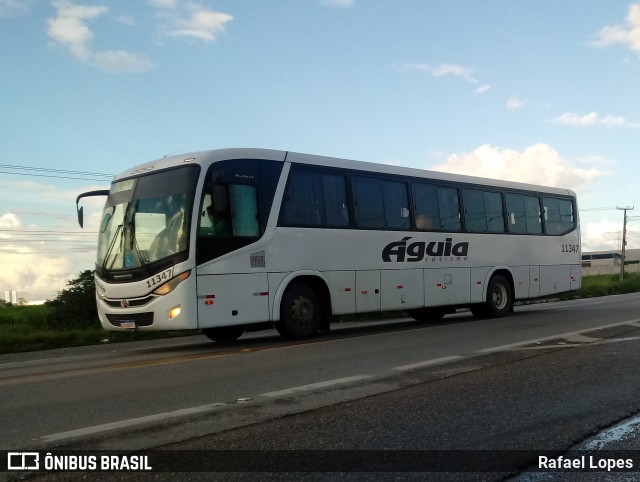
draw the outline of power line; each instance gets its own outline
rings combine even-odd
[[[69,170],[18,165],[0,164],[0,169],[5,169],[0,172],[0,174],[17,175],[21,176],[42,177],[78,180],[103,181],[110,181],[114,176],[113,174],[84,171]]]
[[[0,240],[4,240],[11,239],[18,236],[35,236],[50,237],[50,236],[63,238],[74,237],[94,239],[97,239],[98,235],[98,231],[92,232],[76,232],[70,231],[48,230],[34,230],[26,228],[26,229],[10,230],[0,229],[0,234],[4,234],[4,236],[0,238]]]
[[[91,178],[83,177],[59,176],[55,175],[35,174],[31,173],[29,174],[12,172],[0,171],[0,174],[17,175],[21,176],[36,177],[54,178],[61,179],[76,180],[99,181],[105,181],[109,180],[113,177],[111,175],[108,179],[101,179],[98,177]]]
[[[26,170],[48,172],[69,174],[78,175],[104,176],[113,178],[114,174],[108,173],[99,173],[87,171],[66,170],[62,169],[47,168],[27,166],[14,165],[4,164],[0,164],[0,168],[5,168],[19,170]]]

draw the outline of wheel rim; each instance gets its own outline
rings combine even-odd
[[[508,295],[507,288],[501,284],[497,284],[494,288],[492,296],[493,303],[496,309],[501,310],[505,309],[507,305],[508,301]]]
[[[302,327],[307,325],[311,322],[313,318],[314,310],[313,303],[308,299],[301,296],[297,296],[294,300],[291,307],[291,311],[292,319],[298,327]]]

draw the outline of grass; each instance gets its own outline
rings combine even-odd
[[[172,336],[183,336],[192,332],[137,332],[125,333],[107,332],[103,330],[97,321],[80,323],[55,321],[51,313],[52,308],[46,305],[34,306],[9,306],[0,306],[0,353],[11,353],[55,348],[81,346],[104,343],[105,341],[114,342],[164,338]],[[583,277],[581,290],[562,295],[561,299],[585,298],[635,292],[640,292],[640,273],[627,273],[623,282],[619,281],[619,275],[603,275]],[[393,314],[383,313],[379,318],[388,318]],[[372,314],[368,314],[366,319],[370,319]]]
[[[640,291],[640,273],[626,273],[623,281],[620,281],[619,274],[611,275],[603,275],[584,277],[582,283],[582,288],[576,293],[582,297],[594,297],[635,292]]]
[[[68,323],[52,320],[51,313],[51,308],[45,305],[37,306],[8,306],[0,307],[0,353],[10,353],[67,347],[81,346],[111,342],[141,340],[180,335],[184,335],[183,332],[126,333],[106,332],[97,321],[82,323]]]

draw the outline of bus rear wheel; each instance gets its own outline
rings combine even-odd
[[[228,326],[222,327],[206,328],[202,330],[205,335],[211,340],[217,342],[231,342],[236,340],[244,333],[245,329],[242,325],[237,326]]]
[[[480,318],[503,317],[508,315],[513,310],[513,297],[511,285],[507,279],[501,275],[494,275],[489,282],[487,290],[487,298],[485,303],[471,306],[470,309],[473,315]]]
[[[301,339],[308,338],[314,335],[320,327],[322,316],[322,309],[319,298],[315,290],[305,284],[294,284],[287,289],[282,299],[281,306],[280,319],[275,325],[277,330],[283,337],[291,339]]]

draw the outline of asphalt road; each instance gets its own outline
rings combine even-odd
[[[583,479],[584,473],[525,472],[536,468],[540,455],[572,454],[571,449],[609,449],[614,454],[637,448],[635,415],[640,411],[640,349],[640,294],[518,307],[514,316],[499,320],[476,320],[463,313],[435,326],[404,322],[359,326],[349,325],[304,344],[284,343],[268,333],[255,335],[236,345],[215,346],[198,338],[132,346],[104,346],[76,351],[1,357],[0,362],[0,421],[6,449],[45,450],[64,448],[124,449],[141,450],[158,446],[170,452],[147,451],[157,469],[165,463],[182,474],[146,473],[147,479],[197,480],[340,479],[491,480],[554,480]],[[105,480],[138,479],[146,474],[110,474],[99,475]],[[228,470],[249,470],[245,472],[195,474],[190,470]],[[423,472],[433,466],[465,472]],[[44,480],[64,480],[65,474],[45,476]],[[633,460],[640,471],[640,451]],[[640,476],[638,471],[614,476]],[[595,481],[611,474],[598,472]]]

